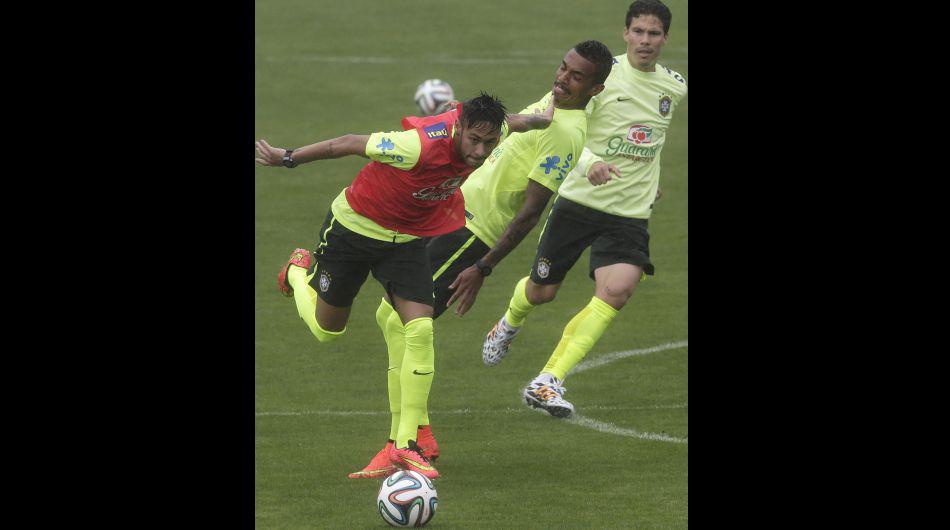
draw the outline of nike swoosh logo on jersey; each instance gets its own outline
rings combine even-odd
[[[433,371],[422,373],[421,373],[414,369],[413,372],[413,374],[418,375],[425,375],[432,374],[433,372]]]
[[[617,101],[626,101],[631,100],[634,98],[628,97],[619,97],[618,96]]]

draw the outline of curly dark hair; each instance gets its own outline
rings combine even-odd
[[[476,126],[481,123],[489,124],[493,130],[497,130],[501,128],[506,117],[507,111],[501,100],[494,96],[481,91],[480,95],[467,101],[463,102],[460,118],[467,126]]]
[[[668,33],[671,24],[672,16],[670,9],[659,0],[636,0],[630,5],[626,15],[625,28],[629,28],[632,19],[644,15],[652,15],[657,17],[662,23],[664,30],[664,34]]]
[[[597,67],[596,84],[603,84],[607,78],[611,71],[613,62],[613,55],[607,46],[600,42],[595,40],[588,40],[575,45],[574,49],[578,54],[592,63]]]

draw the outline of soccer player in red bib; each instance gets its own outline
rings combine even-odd
[[[316,250],[296,249],[278,276],[280,292],[294,298],[299,315],[319,342],[329,342],[343,335],[354,298],[370,272],[384,286],[388,306],[399,315],[405,335],[405,355],[397,375],[401,395],[398,411],[393,410],[389,459],[398,468],[418,471],[431,479],[439,476],[418,442],[426,404],[434,373],[433,326],[433,284],[424,238],[451,232],[465,225],[464,201],[458,189],[472,171],[481,165],[509,129],[504,106],[496,98],[484,93],[440,115],[402,120],[406,130],[359,135],[347,135],[295,149],[275,148],[262,139],[257,142],[258,164],[292,168],[303,163],[352,155],[363,156],[371,160],[334,200],[320,233]],[[549,125],[552,112],[539,118],[514,117],[510,131]]]

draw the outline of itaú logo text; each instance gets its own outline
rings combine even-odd
[[[433,201],[443,201],[448,199],[453,195],[464,179],[464,177],[454,177],[448,179],[438,186],[434,186],[421,189],[413,193],[413,197],[418,200]]]
[[[653,128],[643,125],[632,125],[630,128],[626,139],[638,145],[651,143]]]

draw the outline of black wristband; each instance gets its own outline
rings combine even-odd
[[[483,277],[488,276],[492,273],[492,267],[487,265],[479,258],[475,263],[475,265],[479,270]]]
[[[293,161],[292,156],[294,149],[287,149],[283,156],[282,162],[285,167],[289,168],[293,168],[298,165]]]

